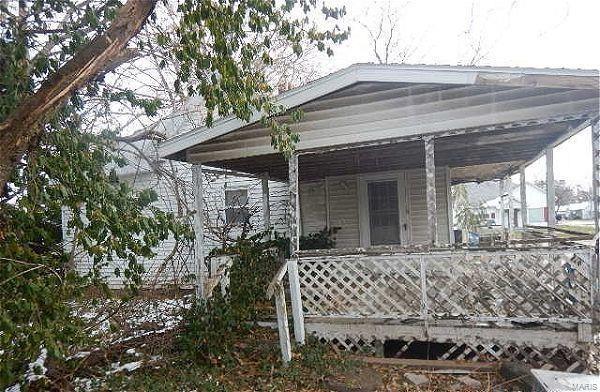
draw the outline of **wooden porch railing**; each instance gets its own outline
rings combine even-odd
[[[267,289],[267,299],[275,297],[277,322],[282,359],[285,365],[291,361],[291,345],[288,322],[288,317],[285,299],[285,292],[283,284],[283,280],[288,270],[287,262],[284,262],[279,269],[271,281]]]
[[[303,309],[306,317],[347,317],[434,320],[490,321],[509,323],[551,322],[562,323],[591,324],[593,299],[597,289],[593,283],[593,249],[586,247],[570,247],[559,249],[480,251],[450,251],[408,254],[404,253],[307,256],[301,257],[298,262]]]

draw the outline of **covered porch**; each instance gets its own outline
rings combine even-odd
[[[384,353],[386,344],[393,342],[397,356],[420,341],[445,344],[436,357],[443,359],[516,359],[540,366],[579,371],[590,368],[589,349],[598,327],[598,259],[594,241],[583,244],[562,239],[535,241],[507,237],[488,248],[473,249],[453,242],[451,184],[506,179],[519,172],[522,190],[525,185],[525,167],[545,154],[548,211],[554,211],[553,148],[579,131],[592,126],[594,215],[598,232],[598,71],[450,67],[356,65],[282,95],[279,103],[304,111],[302,121],[291,125],[301,138],[296,150],[288,160],[271,150],[269,132],[258,123],[224,119],[210,129],[196,130],[167,142],[161,149],[162,156],[197,163],[195,179],[201,179],[201,164],[289,182],[288,219],[292,258],[276,273],[270,289],[277,302],[283,358],[291,357],[282,280],[288,275],[295,340],[304,344],[306,331],[345,349]],[[339,227],[336,250],[300,250],[300,237],[323,228]],[[206,275],[200,235],[197,239],[198,280],[201,288]],[[202,211],[202,184],[197,180],[198,211]],[[527,201],[523,190],[520,209],[527,212]],[[197,233],[202,233],[202,214],[198,214]],[[549,214],[548,224],[552,229],[554,214]]]

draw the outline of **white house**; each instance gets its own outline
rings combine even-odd
[[[558,211],[558,215],[565,219],[570,220],[588,220],[593,219],[593,204],[591,200],[585,201],[567,204],[559,207]]]
[[[486,222],[496,225],[502,225],[506,227],[522,227],[521,212],[521,191],[519,185],[510,182],[506,185],[512,189],[506,191],[501,197],[500,195],[490,200],[486,201],[481,205]],[[535,185],[530,183],[526,183],[527,219],[527,223],[531,225],[546,225],[548,221],[548,210],[545,190],[541,189]],[[513,214],[509,224],[509,206],[512,201],[513,207]],[[503,215],[499,214],[503,208]]]
[[[593,248],[572,243],[556,246],[545,238],[524,248],[512,243],[493,245],[493,249],[454,249],[451,234],[450,185],[509,178],[546,154],[547,183],[554,184],[552,161],[553,148],[584,128],[594,125],[594,155],[598,160],[598,71],[550,69],[357,64],[280,95],[275,102],[287,108],[301,108],[303,116],[293,127],[300,139],[290,160],[273,150],[269,129],[260,121],[262,113],[254,113],[248,121],[228,117],[215,122],[210,128],[197,129],[177,136],[159,145],[160,156],[193,164],[197,173],[206,165],[251,174],[258,177],[268,172],[270,178],[289,183],[289,225],[291,258],[274,274],[270,287],[276,296],[283,359],[291,358],[283,284],[287,273],[295,341],[303,343],[308,332],[346,349],[374,349],[387,341],[445,343],[438,358],[492,358],[526,361],[535,366],[574,370],[585,367],[580,353],[589,345],[594,286],[588,272],[591,268]],[[300,235],[324,226],[339,227],[335,249],[300,250]],[[544,206],[533,189],[525,191],[532,214],[530,222],[539,222]],[[209,294],[208,279],[218,278],[209,271],[199,271],[199,296]],[[200,195],[203,189],[202,176],[195,176],[195,189]],[[519,209],[519,192],[511,188],[514,207]],[[197,227],[202,228],[204,215],[197,214]],[[197,253],[199,267],[203,266],[203,254]],[[277,119],[284,122],[292,116],[281,115]],[[598,165],[594,165],[594,178],[598,178]],[[548,200],[554,200],[550,186]]]

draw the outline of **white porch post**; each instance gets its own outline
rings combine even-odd
[[[508,198],[508,212],[507,227],[509,231],[509,235],[510,234],[510,230],[514,229],[514,206],[512,194],[512,184],[511,180],[509,176],[507,176],[505,180],[505,184],[508,184],[508,194],[507,192]]]
[[[505,218],[504,214],[505,206],[504,200],[505,186],[505,180],[503,177],[499,182],[499,197],[500,217],[500,222],[503,229],[505,228]]]
[[[304,318],[302,306],[298,265],[298,258],[300,230],[299,220],[300,214],[299,195],[298,172],[298,154],[293,153],[289,160],[289,201],[288,212],[290,231],[290,257],[288,261],[288,276],[290,284],[290,293],[294,325],[294,335],[295,339],[298,344],[305,344]]]
[[[262,213],[263,229],[267,230],[271,227],[270,218],[270,210],[269,187],[269,176],[267,172],[261,177],[262,193]]]
[[[521,213],[521,224],[524,229],[528,224],[527,196],[526,193],[526,186],[525,167],[521,167],[519,172],[520,174],[520,197],[521,201],[520,205]]]
[[[600,122],[595,122],[592,126],[591,132],[592,142],[592,161],[593,165],[592,172],[593,181],[592,190],[592,202],[593,216],[595,227],[595,233],[599,232],[599,194],[600,180],[599,176],[600,164]]]
[[[204,206],[203,193],[202,168],[201,164],[194,164],[192,167],[192,173],[193,187],[195,199],[196,209],[194,225],[195,237],[194,245],[195,251],[196,277],[196,299],[205,298],[204,287],[206,268],[204,264],[204,238],[203,234],[204,226],[204,214],[203,216]]]
[[[426,178],[426,190],[427,214],[429,241],[430,245],[436,246],[438,245],[437,220],[436,189],[436,175],[435,162],[434,141],[433,137],[424,137],[425,160]]]
[[[546,194],[547,198],[548,220],[548,227],[554,227],[556,223],[555,198],[554,168],[553,161],[553,147],[548,147],[546,150]]]

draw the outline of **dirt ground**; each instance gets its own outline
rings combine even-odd
[[[231,356],[234,360],[227,363],[216,358],[207,363],[198,363],[184,359],[177,343],[181,310],[187,307],[191,297],[151,296],[123,304],[117,301],[100,303],[93,301],[82,305],[77,311],[81,318],[94,320],[95,328],[89,332],[97,339],[94,345],[74,353],[65,361],[48,359],[42,364],[43,371],[36,381],[28,385],[29,390],[74,391],[336,391],[488,391],[501,392],[521,389],[517,382],[504,380],[496,370],[422,369],[396,365],[367,364],[360,357],[337,352],[313,339],[305,347],[294,347],[294,360],[287,366],[281,364],[277,330],[255,326],[235,344]]]

